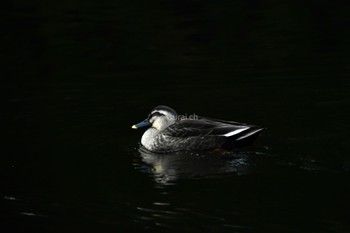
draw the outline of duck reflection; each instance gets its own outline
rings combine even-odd
[[[141,147],[138,151],[138,158],[135,162],[135,168],[154,177],[155,181],[158,183],[170,185],[180,178],[198,178],[222,176],[228,174],[233,174],[237,175],[246,174],[250,172],[254,164],[252,152],[196,152],[198,153],[190,152],[180,152],[164,154],[158,154],[150,152]]]

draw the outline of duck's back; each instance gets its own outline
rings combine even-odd
[[[259,132],[263,130],[263,129],[259,127],[236,122],[219,120],[202,117],[195,120],[184,119],[186,120],[180,120],[171,125],[159,133],[155,139],[156,146],[154,145],[153,151],[160,152],[165,152],[185,150],[206,150],[215,148],[232,149],[236,147],[249,145],[249,144],[253,143]]]

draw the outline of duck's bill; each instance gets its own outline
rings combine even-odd
[[[139,123],[132,126],[132,129],[136,129],[149,126],[151,125],[147,119]]]

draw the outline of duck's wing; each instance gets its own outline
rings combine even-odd
[[[183,137],[181,138],[190,137],[217,136],[225,137],[242,136],[242,133],[256,127],[236,122],[218,120],[201,117],[195,120],[180,120],[166,128],[162,133],[164,135],[174,137]]]

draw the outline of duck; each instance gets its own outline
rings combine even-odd
[[[137,124],[132,125],[131,129],[136,129],[148,127],[142,136],[141,140],[141,144],[143,148],[151,152],[158,153],[167,153],[181,151],[199,151],[220,149],[225,151],[252,145],[258,136],[264,129],[261,127],[233,121],[229,121],[199,116],[195,114],[187,115],[178,115],[176,111],[170,107],[162,105],[153,108],[145,120]]]

